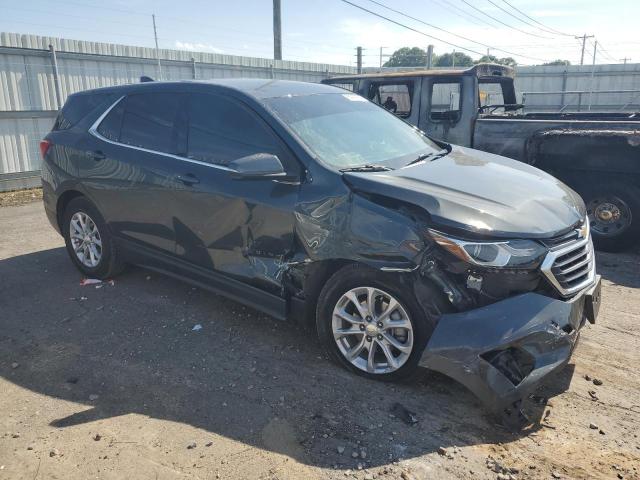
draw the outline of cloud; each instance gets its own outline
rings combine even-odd
[[[211,44],[176,41],[175,48],[181,50],[203,52],[220,53],[224,53],[224,50],[215,46]]]

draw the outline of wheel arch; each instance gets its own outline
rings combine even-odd
[[[77,190],[71,189],[62,193],[59,197],[56,204],[56,217],[58,225],[61,232],[63,229],[62,223],[64,212],[68,204],[75,198],[82,197],[86,197],[83,193]]]

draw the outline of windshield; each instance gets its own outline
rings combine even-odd
[[[266,103],[282,121],[288,125],[315,155],[323,162],[338,169],[343,169],[366,165],[378,165],[390,167],[400,167],[422,154],[436,152],[441,149],[422,133],[383,109],[358,95],[349,93],[281,97],[268,99]]]

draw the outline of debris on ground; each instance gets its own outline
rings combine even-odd
[[[102,438],[100,434],[97,433],[92,437],[94,441],[100,441],[101,439]]]
[[[337,449],[337,451],[339,454],[343,454],[345,450],[345,447],[343,446],[338,446]]]
[[[593,384],[597,386],[599,386],[603,385],[603,381],[597,378],[593,378]]]
[[[99,395],[95,394],[90,394],[89,396],[89,400],[92,401],[94,401],[98,399],[99,397]]]
[[[589,428],[592,429],[596,430],[600,427],[594,423],[590,423]]]
[[[397,402],[392,405],[391,412],[394,416],[400,419],[405,423],[409,425],[417,424],[418,422],[417,415],[413,412],[409,411],[408,409],[398,402]]]
[[[589,390],[588,393],[590,397],[593,401],[597,401],[598,399],[596,392],[597,391],[591,390]]]
[[[80,286],[94,285],[101,284],[103,280],[91,278],[83,278],[80,282]]]
[[[15,369],[19,367],[19,363],[17,362],[13,362],[11,365],[12,369]]]
[[[192,331],[199,331],[203,329],[202,325],[200,324],[196,324],[192,329]]]
[[[197,446],[196,442],[192,442],[187,445],[187,449],[195,449]]]

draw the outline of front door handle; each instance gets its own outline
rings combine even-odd
[[[90,151],[89,153],[88,151],[88,156],[95,161],[100,161],[105,159],[107,157],[106,156],[103,152],[99,151]]]
[[[177,180],[188,186],[192,186],[192,185],[200,183],[199,179],[194,175],[189,173],[190,174],[180,175],[177,178]]]

